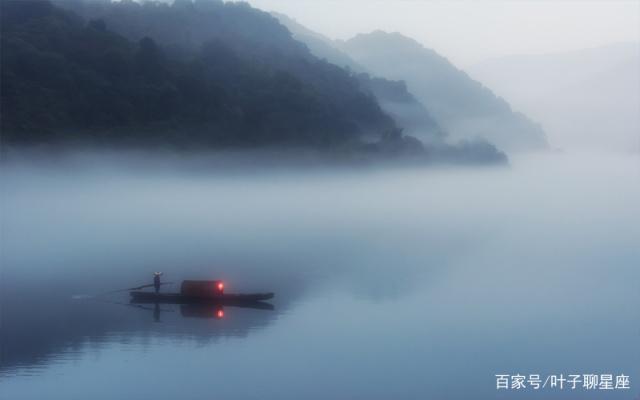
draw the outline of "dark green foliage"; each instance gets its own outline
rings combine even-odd
[[[44,1],[4,0],[2,5],[2,130],[4,143],[53,142],[71,140],[108,143],[152,143],[198,146],[239,145],[243,146],[290,145],[333,147],[358,143],[362,134],[381,133],[395,127],[393,121],[381,111],[373,96],[348,72],[312,56],[275,19],[244,4],[224,4],[220,2],[183,0],[172,4],[98,1],[89,3],[68,0],[63,4],[80,13],[82,17]]]

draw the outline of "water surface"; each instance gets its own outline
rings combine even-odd
[[[640,166],[637,156],[557,154],[516,158],[508,168],[461,169],[451,168],[306,168],[302,170],[210,167],[155,159],[128,161],[112,155],[90,155],[36,162],[14,159],[2,167],[2,254],[0,397],[10,399],[218,398],[231,399],[307,399],[634,398],[640,394],[640,211]],[[171,281],[186,279],[224,279],[230,292],[274,291],[273,311],[225,307],[222,319],[214,308],[194,314],[176,305],[130,306],[126,293],[93,297],[106,291],[146,283],[158,269]],[[497,392],[495,374],[630,374],[632,390],[609,393],[561,390]]]

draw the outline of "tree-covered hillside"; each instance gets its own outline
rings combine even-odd
[[[5,0],[0,3],[2,8],[2,130],[4,143],[45,142],[61,141],[163,143],[183,145],[297,145],[323,147],[357,143],[363,134],[380,136],[396,128],[393,120],[382,111],[372,95],[361,87],[358,79],[343,69],[316,58],[270,15],[240,4],[203,0],[179,1],[174,4],[122,2],[63,2],[77,13],[43,0]]]
[[[270,14],[252,8],[245,3],[224,3],[218,0],[178,0],[174,2],[88,0],[1,0],[2,46],[1,128],[3,144],[69,144],[143,146],[165,146],[186,148],[263,147],[281,148],[300,147],[392,156],[412,155],[421,160],[451,160],[457,162],[505,162],[505,155],[486,142],[466,142],[461,145],[447,145],[441,139],[441,132],[424,108],[408,92],[403,83],[382,80],[348,70],[316,57]],[[405,125],[412,134],[416,126],[429,128],[435,141],[423,143],[403,133]]]

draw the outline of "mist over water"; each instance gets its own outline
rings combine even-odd
[[[639,287],[640,233],[640,163],[636,156],[563,153],[515,157],[507,168],[266,168],[257,164],[243,167],[205,158],[187,162],[179,157],[90,153],[37,161],[26,157],[13,157],[2,165],[2,243],[1,260],[2,362],[0,369],[0,394],[13,398],[176,398],[187,392],[203,398],[453,398],[496,398],[494,374],[610,373],[631,375],[632,389],[638,392],[640,341]],[[92,298],[96,294],[151,282],[152,271],[164,271],[164,280],[224,279],[229,292],[275,291],[274,310],[225,309],[223,319],[193,318],[178,306],[167,305],[158,310],[129,306],[126,293]],[[599,398],[600,392],[518,392],[524,398]],[[630,393],[617,391],[610,398],[631,398]]]

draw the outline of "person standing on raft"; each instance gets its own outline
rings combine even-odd
[[[160,278],[160,277],[162,274],[162,272],[154,272],[154,280],[153,284],[155,289],[155,292],[158,293],[161,285]]]

